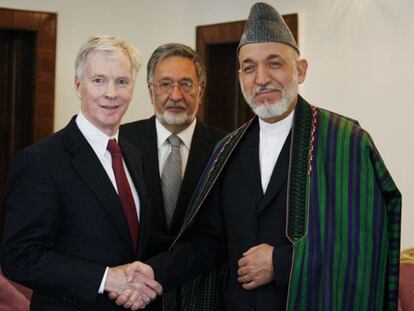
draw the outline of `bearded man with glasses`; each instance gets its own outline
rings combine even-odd
[[[188,203],[210,155],[216,143],[225,135],[224,131],[208,127],[197,120],[196,116],[204,94],[206,83],[205,69],[197,53],[191,48],[181,44],[172,43],[162,45],[155,50],[148,61],[147,70],[147,84],[155,115],[148,119],[125,124],[120,128],[120,135],[140,149],[144,156],[144,176],[151,202],[151,215],[152,237],[149,245],[149,257],[167,251],[181,229]],[[209,273],[198,277],[177,290],[167,294],[149,305],[146,309],[155,310],[195,310],[199,311],[222,310],[223,301],[222,294],[222,273]],[[170,142],[174,136],[176,147]],[[172,177],[177,170],[179,176]],[[175,160],[171,159],[175,153]],[[173,178],[169,182],[168,177]]]

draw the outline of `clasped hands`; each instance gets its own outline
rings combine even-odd
[[[137,261],[132,263],[108,268],[107,277],[105,283],[105,290],[108,294],[109,298],[115,301],[116,304],[128,309],[135,310],[142,309],[159,295],[162,295],[162,286],[154,280],[154,274],[151,267],[143,263]]]
[[[137,261],[132,263],[109,268],[105,285],[105,290],[110,298],[115,301],[116,304],[132,310],[144,309],[149,303],[162,293],[162,286],[154,280],[154,274],[151,267],[143,263]],[[250,290],[269,283],[274,279],[274,271],[272,258],[274,247],[264,243],[253,247],[244,253],[242,258],[238,262],[239,267],[238,272],[238,280],[244,289]]]

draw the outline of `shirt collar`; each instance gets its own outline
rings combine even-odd
[[[97,128],[85,117],[80,110],[76,118],[76,123],[79,129],[83,135],[99,157],[104,157],[105,153],[107,150],[108,139],[116,139],[118,142],[118,132],[113,136],[109,136]]]
[[[292,127],[294,114],[294,109],[288,116],[281,120],[277,122],[273,123],[268,123],[259,118],[260,131],[266,135],[278,135],[284,133],[289,132]]]
[[[181,140],[187,149],[190,149],[191,145],[191,143],[195,128],[196,124],[196,119],[194,119],[189,126],[179,133],[177,133],[177,135]],[[162,125],[160,121],[156,118],[156,127],[158,142],[157,140],[158,148],[165,143],[168,138],[172,133],[166,128]]]

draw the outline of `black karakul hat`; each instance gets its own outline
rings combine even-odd
[[[244,31],[237,49],[237,55],[242,45],[251,43],[274,42],[278,42],[286,44],[294,48],[299,54],[299,48],[290,30],[280,14],[271,6],[262,2],[257,2],[251,8],[250,13],[245,25]]]

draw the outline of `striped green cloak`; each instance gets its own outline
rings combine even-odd
[[[308,104],[305,100],[299,97],[295,112],[290,153],[287,206],[287,223],[286,234],[292,245],[293,251],[287,309],[292,310],[397,310],[400,236],[401,196],[385,166],[370,136],[356,121]],[[237,151],[237,144],[249,127],[250,121],[224,139],[217,147],[196,189],[183,231],[191,224],[193,219],[232,153]]]

